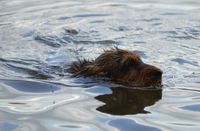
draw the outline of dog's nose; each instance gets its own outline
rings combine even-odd
[[[163,72],[161,70],[157,70],[152,73],[153,76],[158,78],[161,77]]]

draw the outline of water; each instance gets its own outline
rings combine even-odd
[[[0,131],[26,131],[24,130],[34,131],[57,130],[62,131],[66,130],[73,131],[98,131],[103,130],[140,131],[144,130],[153,131],[200,131],[200,63],[199,59],[200,45],[200,2],[195,0],[145,0],[139,1],[117,0],[114,1],[108,0],[95,1],[83,0],[50,0],[46,1],[38,0],[1,0],[0,3]],[[115,46],[125,49],[138,51],[145,62],[160,67],[163,71],[163,89],[150,89],[146,90],[130,89],[113,84],[87,78],[71,78],[67,71],[70,64],[78,58],[84,58],[93,59],[102,53],[103,49],[108,49]]]

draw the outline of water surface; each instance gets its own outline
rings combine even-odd
[[[1,0],[0,3],[0,131],[6,131],[27,130],[34,131],[61,130],[78,131],[99,131],[103,130],[138,131],[146,130],[151,131],[198,131],[200,128],[200,63],[199,59],[200,45],[200,2],[195,0],[143,0],[139,1],[119,0],[95,0],[91,1],[87,0],[50,0],[46,1],[38,0]],[[67,70],[71,62],[82,58],[93,59],[103,52],[103,49],[108,49],[115,46],[124,49],[138,51],[144,62],[160,67],[163,71],[163,89],[131,89],[107,82],[86,78],[71,78]]]

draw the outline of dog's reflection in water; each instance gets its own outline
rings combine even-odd
[[[101,112],[110,114],[115,115],[126,115],[131,114],[146,113],[150,113],[144,110],[144,108],[148,106],[150,106],[154,104],[159,100],[161,99],[162,95],[162,89],[131,89],[119,87],[117,88],[111,88],[112,92],[112,94],[110,94],[100,95],[94,98],[105,103],[106,104],[102,106],[97,108],[97,110]]]

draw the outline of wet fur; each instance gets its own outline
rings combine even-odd
[[[151,65],[146,64],[141,60],[139,55],[135,52],[133,51],[129,51],[116,48],[113,48],[109,50],[106,50],[98,57],[94,60],[91,61],[87,60],[77,60],[79,61],[73,63],[71,66],[70,70],[74,77],[79,75],[88,76],[98,76],[107,77],[114,81],[118,83],[126,84],[136,86],[146,86],[157,85],[161,85],[161,81],[162,71],[158,68]]]

